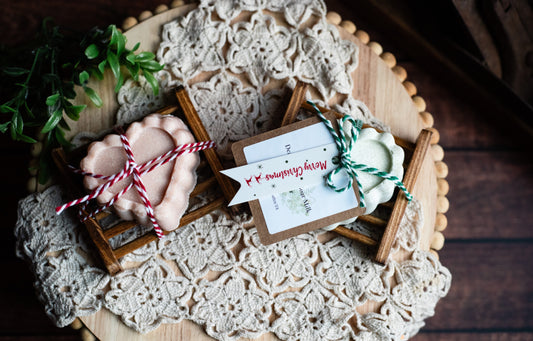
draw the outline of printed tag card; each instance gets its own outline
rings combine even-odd
[[[307,232],[347,220],[365,213],[365,209],[358,207],[359,200],[357,191],[352,189],[339,193],[328,187],[324,179],[327,174],[337,167],[331,160],[338,155],[337,147],[329,131],[317,116],[234,143],[231,149],[238,167],[221,172],[242,184],[230,205],[248,201],[251,209],[261,242],[267,245]],[[332,117],[328,117],[336,128],[336,120]]]

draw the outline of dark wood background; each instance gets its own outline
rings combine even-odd
[[[353,6],[340,0],[328,0],[328,9],[339,12],[344,19],[354,21],[358,27],[370,33],[371,39],[380,42],[385,50],[395,54],[399,62],[408,72],[408,78],[417,85],[419,95],[425,98],[441,136],[441,144],[446,152],[444,161],[448,164],[450,171],[448,178],[451,188],[448,197],[452,205],[447,215],[450,224],[444,233],[446,237],[445,248],[440,252],[441,262],[452,271],[453,280],[450,292],[437,306],[435,316],[427,320],[426,327],[413,340],[533,340],[533,167],[530,137],[503,117],[498,117],[462,89],[443,81],[430,70],[426,69],[413,59],[413,51],[406,51],[401,41],[382,32],[379,18],[362,20]],[[0,201],[3,222],[0,252],[0,341],[15,340],[79,340],[79,333],[69,328],[60,329],[55,327],[46,316],[43,308],[36,298],[32,284],[33,278],[26,264],[15,256],[13,230],[16,219],[17,201],[25,195],[28,176],[29,146],[11,142],[6,136],[0,136],[0,160],[3,183]],[[115,23],[119,26],[124,18],[137,15],[147,9],[153,9],[163,1],[102,0],[82,1],[52,0],[43,1],[21,0],[16,1],[0,0],[0,43],[15,44],[23,42],[32,37],[44,17],[51,16],[61,25],[83,29]]]

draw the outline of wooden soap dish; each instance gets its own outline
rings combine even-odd
[[[110,239],[128,231],[139,224],[134,221],[123,221],[111,226],[102,226],[101,221],[112,213],[106,212],[98,213],[94,218],[88,217],[84,223],[108,272],[113,275],[122,270],[119,259],[151,242],[156,240],[157,236],[153,230],[115,249],[110,245]],[[374,260],[383,264],[387,261],[402,218],[408,202],[403,194],[398,193],[392,201],[380,205],[392,209],[388,222],[373,215],[365,215],[358,217],[359,221],[385,229],[379,242],[365,235],[342,226],[335,227],[334,231],[344,236],[370,246],[379,246]],[[208,164],[214,176],[196,185],[190,196],[192,198],[218,185],[224,195],[186,214],[181,218],[179,227],[184,226],[217,209],[222,208],[225,202],[230,202],[236,192],[229,179],[220,173],[223,168],[220,160],[214,149],[203,150],[204,159],[201,163],[199,168]],[[430,143],[432,132],[424,128],[420,134],[415,144],[395,136],[395,142],[405,151],[405,175],[403,181],[408,191],[412,191]],[[206,141],[210,138],[193,105],[184,87],[177,87],[176,94],[179,105],[165,108],[156,112],[163,114],[172,114],[181,109],[189,126],[197,141]],[[304,101],[307,85],[303,83],[297,83],[281,124],[286,125],[295,121],[297,113],[302,109],[313,111],[312,107]],[[80,182],[76,183],[73,178],[73,174],[67,167],[72,158],[67,155],[61,147],[52,151],[53,158],[69,188],[76,190],[80,193],[84,191]],[[328,109],[319,107],[322,112],[333,112]],[[338,118],[343,116],[334,112]],[[88,212],[81,212],[87,217]]]
[[[370,246],[379,246],[375,257],[375,261],[382,264],[386,263],[391,251],[392,246],[397,234],[400,223],[407,207],[408,201],[403,193],[397,193],[392,200],[379,206],[392,210],[388,221],[384,220],[373,215],[364,215],[357,218],[360,222],[385,230],[379,242],[365,235],[342,226],[335,227],[334,231],[343,236]],[[422,129],[415,144],[394,135],[395,143],[403,149],[405,153],[404,166],[404,174],[403,183],[410,193],[413,189],[431,141],[432,132],[427,129]],[[282,126],[290,124],[294,122],[299,111],[303,109],[314,113],[314,108],[304,100],[307,89],[307,84],[299,82],[295,87],[281,124]],[[332,112],[339,118],[344,116],[327,108],[318,107],[323,113]],[[371,127],[363,124],[363,128]]]
[[[132,252],[157,239],[156,233],[152,230],[141,236],[125,244],[113,249],[109,240],[139,225],[136,221],[122,221],[111,226],[103,226],[102,220],[111,214],[110,212],[101,212],[93,218],[89,216],[88,212],[80,212],[87,218],[84,223],[108,272],[113,275],[123,270],[120,264],[119,259]],[[220,196],[205,205],[183,215],[180,221],[179,227],[184,226],[215,210],[223,207],[225,202],[229,202],[235,193],[235,191],[228,178],[222,175],[219,171],[223,169],[219,158],[214,149],[207,149],[203,151],[203,156],[199,169],[205,168],[206,163],[211,169],[213,176],[197,184],[190,195],[190,199],[218,185],[222,190],[224,197]],[[156,112],[162,114],[173,114],[181,108],[189,127],[197,141],[208,141],[210,138],[199,118],[197,113],[184,87],[178,87],[175,92],[180,106],[167,107]],[[52,157],[68,187],[75,192],[85,193],[80,181],[75,181],[73,173],[68,169],[68,165],[73,161],[78,153],[74,152],[67,155],[62,148],[52,150]],[[165,231],[165,235],[172,233]]]

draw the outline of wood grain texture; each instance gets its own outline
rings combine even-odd
[[[454,277],[450,294],[438,304],[435,316],[427,320],[427,326],[412,340],[419,341],[462,340],[515,341],[533,340],[533,315],[530,310],[532,295],[523,285],[532,281],[532,262],[527,260],[533,247],[529,222],[533,221],[533,211],[526,205],[531,202],[531,152],[516,151],[528,145],[513,133],[515,126],[506,124],[505,118],[491,119],[490,114],[477,103],[470,100],[468,95],[441,82],[431,70],[424,69],[407,58],[409,53],[402,48],[402,41],[381,33],[378,19],[364,22],[359,14],[353,11],[349,2],[337,0],[326,0],[327,9],[342,13],[343,20],[350,20],[370,34],[371,39],[380,43],[385,51],[392,51],[397,60],[408,72],[408,79],[416,85],[417,91],[426,100],[428,112],[432,113],[446,153],[444,160],[449,165],[450,209],[447,215],[449,223],[445,233],[448,242],[440,253],[440,259],[450,270]],[[25,263],[15,257],[15,239],[12,232],[16,219],[17,201],[26,195],[25,185],[29,175],[27,171],[29,149],[27,145],[11,142],[6,136],[0,135],[0,164],[9,166],[0,168],[0,175],[11,180],[4,183],[0,203],[4,231],[0,240],[0,264],[5,273],[12,274],[0,281],[0,341],[13,340],[33,341],[54,340],[67,341],[80,340],[79,332],[66,328],[56,328],[45,314],[43,305],[37,300],[32,284],[33,277]],[[85,1],[50,0],[45,2],[0,0],[1,10],[0,15],[0,43],[22,42],[32,37],[42,18],[53,15],[58,23],[85,30],[97,25],[119,24],[128,16],[137,16],[142,10],[155,8],[161,1],[115,0],[111,3],[103,0]],[[492,177],[483,182],[474,179],[476,172],[490,172]],[[503,190],[499,194],[486,188]],[[184,340],[192,339],[184,334]]]
[[[447,239],[498,238],[512,239],[521,238],[533,238],[532,219],[533,185],[533,160],[530,152],[512,151],[475,151],[447,151],[445,160],[450,166],[450,172],[448,178],[450,189],[448,196],[451,206],[447,214],[448,222],[448,227],[445,232]]]
[[[198,141],[207,141],[211,140],[209,133],[208,133],[188,95],[186,89],[182,86],[178,86],[175,93],[187,121],[189,127]],[[205,149],[203,153],[208,163],[227,202],[231,201],[235,195],[236,191],[228,177],[219,172],[224,169],[215,149]]]
[[[394,73],[370,48],[362,44],[352,35],[341,29],[341,37],[348,39],[359,45],[359,67],[351,74],[354,82],[353,96],[363,101],[377,117],[392,128],[393,134],[404,140],[414,143],[423,125],[415,105]],[[109,323],[109,314],[101,311],[94,315],[80,318],[95,335],[103,339],[123,339],[127,334],[127,339],[157,340],[161,339],[180,340],[183,333],[194,332],[194,338],[200,340],[209,338],[202,332],[197,334],[198,328],[191,328],[189,322],[162,325],[156,330],[142,337],[114,319],[114,323]],[[425,158],[421,165],[419,179],[413,192],[417,199],[424,203],[423,208],[425,218],[421,244],[423,248],[428,249],[433,234],[436,211],[436,177],[432,158]],[[191,10],[192,6],[173,9],[145,20],[125,33],[130,43],[138,41],[143,42],[142,48],[155,51],[160,40],[159,34],[162,24]],[[105,104],[100,110],[88,109],[88,113],[74,125],[73,133],[88,126],[92,129],[103,129],[118,106],[115,99],[111,97],[103,99]],[[201,129],[194,114],[186,118],[198,139],[204,140],[209,138],[208,127]],[[177,96],[181,104],[187,109],[194,110],[188,96],[177,90]],[[100,92],[109,93],[112,86],[104,82],[92,85]],[[267,334],[260,339],[269,340],[276,338]],[[101,127],[95,126],[95,121],[103,123]],[[207,161],[213,161],[206,152]],[[122,248],[116,251],[118,255],[122,254]],[[222,168],[215,161],[215,168]],[[369,306],[363,309],[373,309]],[[317,90],[311,89],[311,93]],[[145,242],[149,240],[147,235]],[[226,187],[225,193],[229,192]]]
[[[533,340],[533,332],[500,332],[473,331],[469,332],[457,332],[453,333],[443,332],[430,333],[426,332],[422,332],[412,339],[414,341],[468,341],[476,340],[491,341],[529,341]]]
[[[408,201],[406,197],[403,193],[398,194],[398,195],[386,228],[381,240],[375,259],[378,263],[385,264],[387,261],[393,244],[396,239],[397,233],[407,207]],[[413,155],[405,172],[403,180],[406,190],[410,192],[413,190],[428,151],[432,133],[431,131],[424,129],[419,135]]]
[[[508,242],[502,241],[483,241],[471,242],[455,241],[448,239],[444,248],[439,252],[442,263],[449,268],[453,275],[452,284],[449,295],[450,299],[443,299],[437,306],[435,312],[436,316],[427,320],[425,330],[498,330],[517,331],[532,330],[533,318],[533,281],[531,261],[533,257],[533,248],[530,240]]]
[[[441,135],[439,144],[446,150],[451,149],[499,149],[506,148],[515,149],[519,148],[523,149],[530,144],[530,138],[522,131],[511,124],[506,124],[506,117],[495,117],[487,108],[480,108],[480,103],[472,102],[468,97],[468,93],[461,92],[459,88],[452,88],[432,77],[431,72],[418,67],[412,62],[402,62],[408,72],[409,76],[416,80],[416,84],[426,101],[430,112],[434,115],[435,120],[434,125]]]
[[[293,93],[287,107],[280,126],[285,126],[289,124],[295,122],[297,114],[301,107],[302,103],[305,99],[307,90],[308,88],[308,84],[302,82],[298,82],[293,90]]]
[[[105,27],[110,24],[115,24],[119,27],[123,20],[129,16],[137,16],[145,9],[153,9],[163,1],[159,0],[127,1],[108,1],[104,0],[82,1],[51,0],[44,2],[37,2],[30,0],[24,0],[14,1],[2,0],[2,13],[1,18],[3,26],[2,43],[11,45],[23,43],[33,36],[40,27],[43,19],[52,16],[57,24],[84,32],[95,26]]]

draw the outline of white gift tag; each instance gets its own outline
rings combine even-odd
[[[337,167],[332,162],[332,158],[338,156],[338,149],[326,126],[317,117],[302,121],[235,143],[232,148],[238,166],[244,166],[223,172],[240,182],[241,186],[233,203],[248,200],[261,241],[266,245],[303,233],[349,219],[364,213],[364,209],[357,206],[359,202],[356,193],[352,190],[339,193],[327,186],[324,176]]]
[[[301,188],[305,188],[317,185],[324,185],[324,177],[336,167],[332,162],[334,157],[338,155],[338,150],[335,144],[333,143],[269,159],[222,171],[221,172],[239,182],[241,186],[231,202],[229,206],[286,192]]]

